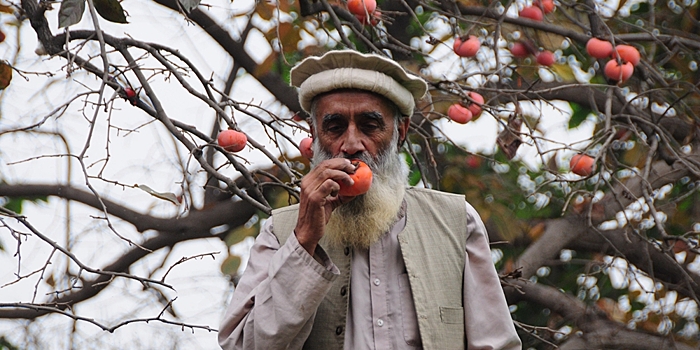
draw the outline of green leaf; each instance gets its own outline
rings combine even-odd
[[[571,117],[569,121],[568,128],[571,129],[578,127],[583,121],[585,121],[588,116],[592,111],[591,110],[580,105],[572,102],[570,105],[572,109],[572,113]]]
[[[119,1],[115,0],[94,0],[95,8],[99,15],[105,19],[112,22],[119,23],[128,23],[126,19],[124,11]]]
[[[239,268],[241,264],[241,260],[240,256],[232,255],[227,258],[224,261],[221,266],[221,270],[223,274],[230,275],[237,275]]]
[[[65,0],[61,2],[58,16],[59,24],[59,28],[63,28],[75,24],[79,23],[82,18],[85,8],[85,0]]]
[[[247,237],[255,237],[259,229],[255,225],[248,227],[244,225],[231,231],[226,235],[225,242],[228,247],[230,247],[242,241]]]
[[[0,90],[4,89],[5,88],[10,84],[12,77],[12,68],[8,65],[3,62],[0,62]]]
[[[187,13],[189,13],[199,5],[200,1],[201,0],[179,0],[179,1],[183,8]]]
[[[34,197],[30,198],[20,197],[5,197],[7,201],[1,206],[12,211],[15,213],[20,214],[22,213],[23,203],[25,201],[29,201],[35,203],[42,201],[48,203],[48,197],[44,196],[39,197]]]

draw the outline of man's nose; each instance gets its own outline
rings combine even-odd
[[[366,151],[365,145],[363,144],[361,135],[359,131],[355,126],[351,126],[346,131],[341,150],[345,155],[352,155],[361,154]]]

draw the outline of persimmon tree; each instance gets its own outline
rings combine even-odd
[[[72,325],[51,335],[84,345],[84,329],[102,329],[103,343],[117,342],[109,333],[155,323],[208,335],[211,344],[219,319],[197,324],[177,312],[190,280],[168,281],[169,273],[214,257],[233,288],[246,255],[239,252],[273,208],[296,202],[299,180],[310,166],[296,146],[309,132],[294,89],[288,86],[289,68],[305,57],[338,48],[388,55],[428,82],[431,90],[411,118],[411,134],[402,152],[411,167],[410,184],[463,194],[479,210],[490,232],[493,256],[525,348],[694,349],[700,337],[697,319],[700,288],[700,263],[697,259],[700,228],[700,132],[699,105],[700,7],[696,1],[440,1],[384,0],[373,6],[335,1],[254,2],[246,5],[179,0],[158,0],[144,4],[111,0],[65,0],[60,3],[25,0],[1,3],[0,16],[5,47],[11,48],[0,65],[1,110],[0,237],[4,257],[13,267],[1,283],[4,290],[29,287],[29,295],[0,302],[0,318],[7,322],[37,322],[48,317]],[[112,319],[98,317],[81,305],[106,305],[109,291],[134,293],[134,300],[151,300],[150,309]],[[201,241],[218,242],[219,252],[200,248],[185,256],[173,256],[178,248]],[[243,150],[216,141],[224,129],[246,143]],[[0,343],[28,345],[31,326],[22,335],[4,334]],[[50,220],[29,214],[34,207],[66,208]],[[153,22],[167,12],[177,27],[159,28]],[[168,30],[175,35],[152,42],[153,32]],[[194,38],[195,51],[182,46],[186,35]],[[82,238],[103,243],[97,252]],[[29,166],[31,176],[15,175]],[[133,15],[144,7],[153,12]],[[587,160],[586,168],[573,160]]]

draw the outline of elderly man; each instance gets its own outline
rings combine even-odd
[[[426,94],[427,86],[420,78],[408,74],[394,61],[379,56],[347,51],[332,51],[320,57],[307,58],[291,71],[291,83],[298,87],[301,105],[309,114],[314,139],[312,169],[301,181],[300,204],[273,211],[272,218],[266,221],[252,249],[247,268],[236,288],[219,333],[219,343],[225,349],[483,349],[521,349],[491,257],[485,228],[476,211],[459,195],[406,187],[407,168],[397,151],[406,137],[416,100]],[[355,171],[351,158],[367,162],[374,175],[369,192],[355,197],[345,197],[338,194],[341,185],[350,186],[354,183],[349,175]]]

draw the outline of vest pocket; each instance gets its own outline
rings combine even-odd
[[[440,312],[441,322],[447,324],[459,324],[464,325],[464,311],[462,307],[446,307],[440,306]]]
[[[399,275],[400,298],[401,306],[401,315],[404,340],[408,346],[420,346],[422,344],[418,327],[418,321],[408,277],[408,274],[404,273]]]

